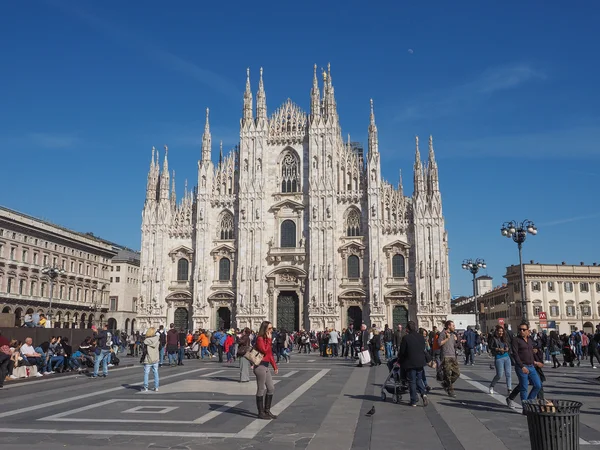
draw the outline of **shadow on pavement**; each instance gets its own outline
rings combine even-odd
[[[226,410],[222,412],[226,414],[240,415],[238,416],[249,417],[255,419],[257,418],[257,413],[254,413],[237,407],[233,407]],[[223,404],[209,404],[209,409],[212,411],[216,410],[223,407]]]

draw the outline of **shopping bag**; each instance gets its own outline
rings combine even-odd
[[[371,359],[370,354],[368,350],[366,350],[359,353],[359,362],[364,365],[371,362]]]

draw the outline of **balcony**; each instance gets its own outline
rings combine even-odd
[[[306,249],[302,246],[303,247],[270,247],[268,254],[268,262],[276,264],[282,261],[291,261],[298,264],[305,262],[306,253]]]

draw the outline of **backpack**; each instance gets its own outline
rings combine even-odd
[[[574,340],[576,343],[580,343],[581,341],[581,334],[579,333],[575,333]]]
[[[118,334],[114,334],[112,337],[112,341],[113,345],[117,346],[121,346],[121,342],[119,337]]]
[[[385,330],[384,335],[384,342],[391,342],[393,339],[393,335],[392,330],[388,328],[388,329]]]
[[[165,346],[166,344],[166,334],[163,330],[162,332],[159,332],[159,342],[161,346]]]

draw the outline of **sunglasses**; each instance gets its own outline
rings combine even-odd
[[[523,331],[528,331],[528,329],[521,328],[518,330]]]
[[[268,330],[269,331],[273,330],[273,327],[268,327],[267,331]]]

